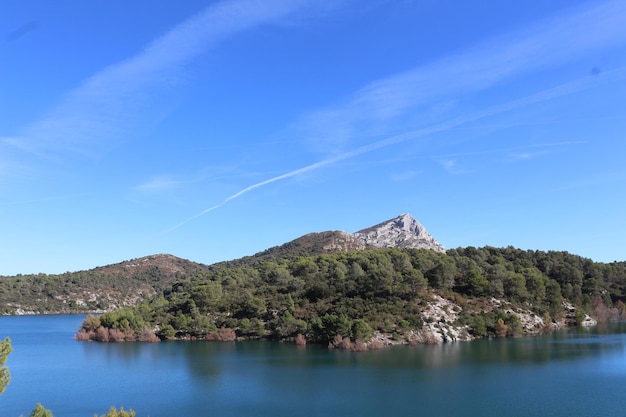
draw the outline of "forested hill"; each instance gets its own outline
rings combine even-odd
[[[204,339],[267,338],[328,343],[337,346],[365,347],[391,340],[411,343],[462,340],[487,336],[506,336],[543,331],[558,326],[593,322],[589,315],[600,321],[625,317],[624,301],[626,297],[626,262],[600,263],[564,252],[525,251],[513,248],[469,247],[440,252],[410,248],[380,248],[314,255],[251,259],[238,265],[215,265],[207,272],[188,276],[135,307],[129,307],[86,320],[77,338],[84,340],[119,341],[173,339]]]
[[[12,277],[0,277],[0,314],[70,313],[110,311],[125,306],[134,305],[179,280],[200,275],[216,268],[255,265],[263,261],[278,258],[289,259],[299,256],[314,255],[374,247],[386,247],[394,245],[431,248],[435,250],[444,250],[442,246],[430,235],[420,223],[408,214],[404,214],[353,234],[341,231],[332,231],[308,234],[289,242],[250,256],[209,266],[164,254],[148,256],[90,270],[53,275],[42,274],[20,275]]]
[[[365,249],[369,246],[351,234],[341,231],[327,231],[325,232],[316,232],[307,234],[284,244],[270,248],[251,256],[247,256],[239,259],[217,263],[211,267],[232,267],[249,265],[256,265],[265,261],[277,259],[291,259],[297,257],[318,255],[346,251]]]
[[[624,306],[626,298],[626,262],[600,263],[565,252],[526,251],[513,248],[460,248],[446,251],[411,215],[405,214],[353,234],[340,231],[313,233],[251,256],[207,266],[170,255],[154,255],[84,271],[54,275],[41,274],[0,277],[0,314],[107,312],[98,317],[89,316],[77,337],[82,340],[119,341],[177,339],[221,339],[252,338],[322,342],[335,346],[354,347],[357,339],[359,348],[380,344],[401,342],[412,343],[467,339],[489,336],[506,336],[543,331],[550,328],[626,317]]]
[[[61,274],[39,274],[8,276],[0,276],[0,314],[69,313],[92,312],[113,310],[125,306],[134,305],[172,285],[176,281],[201,274],[209,270],[207,266],[170,255],[159,254],[130,260],[116,264],[99,267],[87,271],[69,272]]]

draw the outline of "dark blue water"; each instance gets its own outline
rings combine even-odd
[[[404,415],[427,416],[603,416],[626,416],[626,324],[540,337],[460,343],[437,346],[398,347],[366,352],[329,351],[324,347],[309,346],[301,348],[288,344],[264,342],[213,343],[207,342],[166,342],[155,344],[104,344],[77,342],[71,338],[84,317],[74,316],[28,316],[24,317],[0,317],[0,338],[11,336],[14,350],[7,361],[13,379],[0,398],[0,417],[28,416],[38,401],[53,412],[55,417],[91,417],[96,413],[104,415],[111,405],[134,409],[139,417],[275,416],[387,416]]]

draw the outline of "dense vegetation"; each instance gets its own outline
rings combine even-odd
[[[106,415],[102,415],[99,417],[135,417],[135,413],[132,409],[127,411],[122,408],[118,411],[115,407],[111,407]],[[53,417],[52,411],[47,409],[38,403],[29,416],[30,417]],[[94,413],[94,417],[98,417],[98,415]]]
[[[0,342],[0,394],[2,394],[10,381],[10,374],[8,369],[5,364],[9,354],[12,350],[10,338],[6,337],[3,341]]]
[[[575,307],[574,321],[580,321],[587,312],[600,320],[626,317],[626,262],[600,263],[564,252],[525,251],[513,248],[467,247],[448,251],[444,254],[428,250],[406,249],[371,249],[329,254],[312,255],[275,251],[207,267],[171,257],[177,268],[170,266],[139,268],[128,274],[126,263],[73,274],[0,277],[0,296],[3,312],[12,312],[7,300],[20,305],[39,305],[38,312],[67,309],[72,297],[84,290],[90,294],[103,290],[117,289],[121,293],[146,285],[158,292],[137,305],[86,318],[77,337],[83,340],[117,341],[185,339],[234,340],[239,337],[322,342],[338,347],[349,346],[357,349],[377,331],[401,339],[425,326],[423,311],[435,293],[453,301],[464,310],[457,320],[476,337],[513,335],[523,332],[519,319],[512,311],[523,309],[544,318],[546,324],[559,321],[572,312],[564,311],[565,299]],[[8,369],[4,365],[11,348],[9,338],[0,343],[0,394],[9,382]],[[104,417],[131,417],[135,412],[112,408]],[[52,413],[39,404],[30,415],[37,417],[51,417]],[[79,306],[87,311],[105,306],[96,304]],[[492,299],[506,300],[506,304],[492,303]]]
[[[155,294],[180,279],[209,269],[205,266],[168,255],[156,255],[85,271],[71,272],[56,275],[44,274],[20,275],[9,277],[0,275],[0,314],[14,314],[20,311],[39,313],[75,313],[101,311],[113,309],[128,305],[136,304],[138,300]]]
[[[310,256],[248,258],[245,262],[216,265],[209,270],[185,277],[157,295],[134,307],[128,307],[85,320],[79,339],[108,341],[151,340],[176,338],[233,340],[237,337],[287,339],[339,344],[344,337],[367,342],[375,330],[401,339],[423,327],[422,311],[434,292],[452,300],[464,308],[459,320],[475,336],[505,336],[523,332],[518,317],[507,309],[489,304],[490,298],[503,299],[511,306],[531,311],[550,323],[564,317],[564,298],[576,307],[574,320],[581,320],[587,312],[602,320],[623,314],[626,295],[626,262],[603,264],[563,252],[524,251],[512,248],[467,248],[439,253],[428,250],[406,249],[374,249]]]

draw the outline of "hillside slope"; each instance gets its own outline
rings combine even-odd
[[[197,339],[218,340],[253,339],[293,340],[299,343],[314,342],[358,350],[393,343],[436,343],[485,337],[502,337],[536,333],[564,326],[593,324],[598,320],[626,318],[626,263],[602,264],[563,252],[524,251],[512,248],[470,248],[439,251],[410,248],[375,248],[297,257],[266,259],[255,264],[225,265],[213,268],[208,274],[181,281],[135,308],[127,308],[87,320],[78,336],[79,340],[120,341],[156,341],[160,339]]]
[[[208,266],[166,254],[152,255],[115,264],[98,267],[90,270],[53,275],[41,274],[0,277],[0,314],[74,313],[111,311],[121,307],[134,305],[164,289],[178,280],[193,278],[218,268],[258,264],[267,260],[359,250],[374,247],[387,247],[395,242],[402,247],[427,247],[426,242],[439,252],[444,248],[434,240],[416,220],[406,214],[354,234],[341,231],[330,231],[309,233],[294,240],[253,255]]]
[[[197,276],[208,271],[208,266],[165,254],[157,254],[88,270],[54,275],[43,274],[0,277],[0,314],[26,314],[100,312],[113,310],[125,306],[134,305],[168,287],[180,279],[190,276]]]

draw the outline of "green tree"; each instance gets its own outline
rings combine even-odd
[[[168,340],[172,340],[174,339],[176,335],[176,331],[171,324],[162,324],[159,331],[157,331],[157,336],[158,336],[162,339]]]
[[[510,273],[508,277],[504,281],[504,289],[505,293],[508,297],[512,298],[517,301],[524,301],[528,296],[528,292],[526,288],[526,281],[525,277],[521,274],[517,273]]]
[[[483,317],[479,315],[472,315],[470,322],[471,333],[476,336],[481,337],[486,337],[488,333],[487,332],[487,327],[485,321]]]
[[[0,344],[0,394],[2,394],[10,381],[10,374],[8,369],[5,365],[7,359],[12,350],[10,337],[6,337]]]
[[[132,410],[126,411],[121,406],[119,412],[115,407],[111,407],[107,414],[105,415],[100,416],[103,417],[135,417],[136,412]],[[93,417],[98,417],[97,414]]]
[[[333,337],[337,335],[344,337],[350,336],[352,328],[352,321],[344,314],[325,314],[321,319],[321,337],[323,341],[332,340]]]
[[[288,337],[293,336],[300,333],[306,333],[307,328],[307,324],[303,320],[299,320],[294,317],[290,312],[286,311],[281,318],[277,320],[276,326],[274,330],[274,334],[280,338],[284,338]]]
[[[485,295],[488,291],[489,287],[489,282],[481,273],[477,268],[474,268],[469,271],[467,279],[468,291],[470,295],[477,296],[481,296]]]
[[[364,342],[368,342],[372,337],[372,333],[373,333],[372,329],[366,321],[362,319],[357,319],[353,321],[351,328],[352,336],[355,340],[359,340]]]
[[[30,417],[53,417],[53,415],[51,411],[45,408],[39,403],[38,403],[34,410],[31,412]]]
[[[404,280],[409,289],[409,295],[414,296],[428,287],[428,282],[421,271],[416,269],[412,269],[407,271],[404,275]]]
[[[455,283],[455,277],[457,270],[456,264],[454,262],[451,257],[441,257],[436,266],[425,274],[431,286],[440,289],[449,289],[453,287]]]
[[[557,281],[550,278],[546,284],[546,299],[548,306],[548,312],[552,318],[558,321],[562,316],[562,309],[563,311],[562,302],[561,290]]]
[[[95,332],[101,325],[100,319],[98,317],[94,316],[90,313],[85,319],[82,324],[82,329],[83,329],[87,332],[93,331]]]
[[[526,278],[526,287],[531,298],[538,302],[542,302],[546,296],[546,291],[545,280],[539,271],[534,268],[528,268],[523,272]]]

